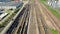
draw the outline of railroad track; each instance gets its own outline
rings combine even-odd
[[[45,7],[38,3],[38,1],[35,0],[33,0],[33,2],[30,4],[30,6],[26,5],[26,7],[24,8],[24,10],[22,10],[22,12],[21,12],[22,14],[20,15],[20,17],[17,19],[19,21],[15,22],[17,25],[13,25],[13,26],[16,26],[9,33],[6,34],[52,34],[50,31],[49,27],[48,27],[48,25],[46,24],[45,16],[48,17],[51,22],[54,22],[52,23],[57,30],[59,29],[58,25],[56,24],[55,19],[50,15],[50,13],[47,11],[47,9],[45,9]],[[28,8],[30,8],[28,9]],[[42,11],[44,11],[42,12]],[[43,14],[43,13],[45,13]],[[44,14],[46,14],[44,15]],[[31,0],[32,1],[32,0]],[[58,27],[58,28],[57,27]],[[12,31],[12,32],[11,32]],[[59,32],[60,32],[60,31]]]
[[[47,27],[46,27],[44,19],[39,9],[37,8],[39,7],[34,6],[36,7],[36,11],[37,15],[35,16],[37,16],[38,26],[41,34],[46,34],[44,33],[48,34]]]
[[[28,17],[29,13],[29,9],[27,8],[29,8],[27,4],[20,13],[17,18],[14,22],[6,33],[7,34],[23,34],[21,33],[25,30],[23,29],[27,29],[24,31],[28,31],[27,30],[28,23],[26,21],[28,20],[29,16]]]
[[[27,31],[28,22],[27,24],[28,20],[28,11],[27,10],[29,8],[26,8],[25,12],[24,10],[24,13],[20,21],[19,22],[19,23],[16,29],[15,30],[14,34],[22,34],[27,33],[24,31]]]
[[[37,14],[37,16],[36,14],[38,23],[39,29],[41,34],[51,34],[51,33],[48,27],[47,26],[46,22],[43,15],[42,14],[39,8],[41,7],[37,6],[39,5],[35,3],[36,5],[35,4],[36,10],[35,10]]]
[[[59,23],[60,21],[56,18],[56,16],[53,15],[44,5],[38,2],[37,2],[39,4],[39,6],[41,9],[42,12],[45,14],[45,16],[47,16],[48,19],[50,20],[50,23],[52,23],[52,24],[55,28],[60,33],[60,26],[59,26]],[[43,15],[44,16],[44,15]],[[45,21],[46,21],[46,20]]]
[[[31,4],[31,7],[29,20],[28,29],[27,34],[39,34],[37,24],[37,22],[35,10],[33,4]]]
[[[43,18],[43,16],[40,11],[38,6],[34,3],[32,4],[32,8],[30,12],[31,12],[30,15],[31,13],[30,18],[30,23],[28,29],[29,29],[27,33],[28,34],[51,34],[50,31],[46,26],[45,22]],[[35,1],[34,0],[34,2],[35,2]],[[34,21],[35,21],[35,22],[34,23]],[[32,24],[34,25],[31,25]],[[36,29],[33,29],[34,28]]]
[[[44,12],[50,20],[53,25],[60,34],[60,27],[58,23],[60,22],[55,19],[57,19],[46,7],[41,4],[42,8],[44,11]],[[55,18],[54,19],[54,17],[55,17]]]

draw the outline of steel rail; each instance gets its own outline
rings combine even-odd
[[[10,22],[3,30],[0,34],[5,34],[13,23],[18,15],[25,6],[27,4],[25,3],[24,2],[23,6],[16,15]]]

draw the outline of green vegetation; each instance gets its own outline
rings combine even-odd
[[[9,10],[5,12],[9,13],[10,11],[10,14],[3,19],[0,23],[0,26],[6,26],[10,21],[16,14],[20,9],[23,5],[23,3],[21,7],[20,5],[20,7],[13,10]],[[11,13],[11,11],[12,11],[12,12]]]
[[[26,1],[28,0],[24,0],[22,1]]]
[[[47,2],[44,0],[40,0],[40,2],[42,2],[52,13],[60,19],[60,15],[56,10],[49,6],[50,5],[44,4]]]
[[[49,6],[45,4],[44,4],[53,14],[59,18],[60,18],[60,14],[55,10]],[[58,34],[58,32],[56,30],[52,29],[51,30],[52,34]]]
[[[51,12],[53,14],[60,19],[60,15],[57,11],[47,4],[46,5],[46,0],[40,0],[40,2],[44,4]],[[58,34],[58,31],[53,29],[50,29],[52,33],[53,34]]]
[[[57,30],[51,29],[50,29],[52,33],[53,34],[58,34]]]
[[[6,23],[7,23],[11,20],[15,13],[14,12],[14,11],[7,16],[0,22],[0,26],[4,26],[5,24]],[[10,12],[11,12],[11,11],[10,10]]]
[[[42,1],[42,3],[47,1],[45,0],[40,0],[41,3]]]
[[[11,10],[9,9],[6,11],[5,12],[10,14],[11,12],[15,10],[16,9]]]
[[[58,12],[48,5],[44,4],[52,13],[60,19],[60,14]]]
[[[10,14],[6,17],[0,22],[0,26],[3,26],[7,24],[8,22],[9,24],[9,21],[16,15],[15,11],[16,11],[15,9],[12,13],[10,10]]]
[[[40,0],[42,2],[47,0]]]

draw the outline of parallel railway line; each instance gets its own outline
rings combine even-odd
[[[16,29],[15,30],[14,34],[25,34],[23,33],[27,30],[24,30],[27,28],[28,22],[27,24],[28,20],[28,11],[27,10],[29,8],[26,8],[26,10],[24,12],[22,17],[20,21],[19,22],[19,23]]]
[[[59,24],[60,21],[56,18],[57,17],[53,15],[43,4],[39,3],[39,0],[37,3],[41,9],[45,16],[46,14],[47,18],[51,21],[49,22],[52,23],[52,24],[58,32],[60,34],[60,24],[59,26],[60,22]],[[45,21],[46,21],[46,20],[45,19]]]
[[[31,15],[33,15],[33,16],[31,16],[31,18],[30,19],[33,19],[34,18],[37,20],[35,21],[37,25],[35,26],[34,27],[36,27],[37,26],[38,28],[35,29],[37,32],[35,33],[34,34],[36,34],[38,32],[38,34],[40,33],[40,34],[52,34],[50,32],[48,32],[50,30],[46,26],[44,19],[43,19],[43,16],[40,11],[39,8],[37,5],[35,5],[35,3],[32,4],[32,7],[33,9],[32,10],[34,10],[34,11],[31,11],[32,14]],[[33,34],[33,33],[30,32],[29,34]],[[35,31],[33,31],[33,29],[32,29],[32,32],[35,32]],[[33,27],[33,25],[31,27],[29,26],[30,28]],[[33,15],[35,13],[35,15]],[[37,31],[37,29],[39,30]],[[32,21],[34,21],[32,20]],[[35,10],[34,9],[35,9]],[[35,11],[35,12],[34,11]],[[31,21],[30,21],[31,22]],[[33,22],[32,23],[33,23]],[[31,25],[31,24],[30,25]]]
[[[60,34],[60,31],[59,20],[58,21],[56,20],[57,18],[52,14],[51,13],[46,7],[41,4],[42,8],[44,11],[44,12],[46,15],[50,20],[52,24],[56,29]]]
[[[35,9],[32,3],[31,6],[31,7],[29,20],[28,29],[27,34],[39,34],[38,28],[37,25],[38,27],[37,22]]]
[[[45,8],[42,4],[38,4],[40,3],[36,0],[33,0],[32,4],[26,5],[26,6],[22,11],[20,15],[19,14],[19,18],[18,18],[16,23],[17,23],[19,24],[15,25],[14,29],[13,29],[11,33],[11,31],[8,33],[6,34],[52,34],[49,27],[48,27],[46,18],[47,18],[51,21],[49,22],[53,24],[52,25],[58,30],[59,33],[60,31],[59,32],[60,28],[57,23],[57,21],[55,21],[55,20],[48,11],[49,10],[45,9]],[[30,0],[31,2],[32,0]]]
[[[30,14],[28,14],[29,12],[28,13],[29,10],[27,4],[20,13],[17,18],[14,22],[6,33],[7,34],[18,34],[22,33],[25,26],[26,25],[28,25],[28,23],[26,23],[26,18],[27,20],[29,16],[26,16]],[[27,27],[26,26],[26,28],[27,28]]]
[[[35,5],[36,9],[37,16],[38,26],[39,24],[41,34],[51,34],[51,33],[48,27],[47,26],[46,22],[44,18],[44,17],[40,11],[39,7],[36,5],[38,4]]]
[[[45,22],[44,18],[39,10],[36,11],[37,15],[37,19],[40,30],[41,34],[48,34],[47,28],[48,29],[45,23]],[[37,7],[37,9],[38,9],[38,8]]]
[[[60,30],[58,25],[56,24],[57,22],[55,21],[55,19],[50,15],[50,13],[48,13],[47,9],[45,9],[45,7],[42,6],[42,5],[39,5],[38,7],[35,6],[34,4],[35,7],[37,8],[35,10],[38,16],[38,13],[41,13],[40,15],[41,17],[40,17],[40,20],[39,20],[39,17],[36,18],[37,19],[38,18],[38,20],[37,20],[38,27],[41,26],[38,24],[38,21],[40,21],[40,20],[42,21],[42,24],[40,23],[42,25],[42,28],[39,29],[41,30],[40,33],[42,33],[41,31],[42,31],[43,28],[44,34],[53,34],[51,33],[50,29],[46,23],[46,20],[44,20],[45,18],[44,18],[44,15],[43,16],[41,12],[38,12],[38,11],[43,11],[44,14],[45,14],[45,16],[47,16],[49,19],[50,20],[50,23],[53,22],[52,25],[54,25],[54,27],[58,30],[58,32],[60,32],[59,30]],[[39,8],[39,10],[37,10]],[[39,3],[38,4],[36,3],[38,5]],[[36,1],[37,2],[37,1]],[[40,6],[41,6],[41,7]],[[40,9],[41,8],[41,9]],[[38,12],[38,13],[37,12]]]

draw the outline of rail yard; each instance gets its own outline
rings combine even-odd
[[[23,2],[23,6],[22,4],[20,9],[19,7],[19,9],[13,17],[14,18],[11,18],[9,22],[8,23],[8,24],[3,25],[5,26],[0,25],[1,26],[0,29],[0,34],[52,34],[51,29],[55,30],[59,33],[57,34],[60,34],[60,21],[56,16],[51,13],[51,11],[42,3],[38,1],[40,0],[28,0],[26,1],[21,1]],[[13,6],[13,8],[14,8],[14,7]]]

